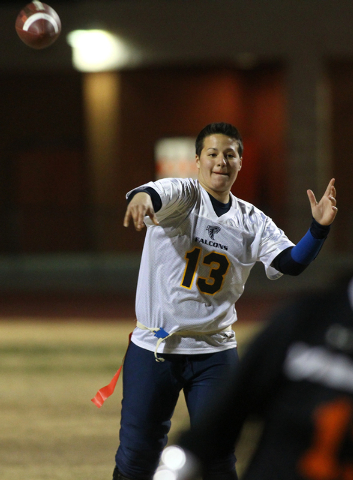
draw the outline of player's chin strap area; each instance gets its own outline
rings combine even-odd
[[[161,459],[161,463],[153,477],[153,480],[164,480],[168,479],[177,480],[198,480],[201,478],[200,473],[200,466],[196,458],[190,453],[178,446],[168,446],[163,452]]]
[[[163,329],[158,327],[156,328],[147,327],[138,321],[136,323],[137,327],[144,330],[148,330],[153,333],[156,338],[158,339],[154,353],[155,358],[157,362],[164,362],[164,359],[157,355],[159,345],[168,338],[174,335],[188,336],[203,335],[211,335],[223,332],[228,332],[232,331],[231,326],[221,329],[206,332],[200,331],[185,330],[172,332],[170,334]]]

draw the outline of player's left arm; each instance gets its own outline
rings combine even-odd
[[[321,200],[318,203],[312,190],[308,190],[307,194],[310,202],[313,220],[311,225],[308,231],[295,247],[288,248],[279,254],[273,261],[271,265],[282,273],[292,275],[298,275],[304,271],[307,267],[316,257],[320,251],[326,239],[337,213],[335,179],[331,179]]]
[[[319,202],[316,201],[316,198],[312,190],[307,190],[307,194],[310,202],[312,213],[313,218],[321,225],[328,226],[332,224],[336,216],[338,210],[336,206],[336,197],[335,178],[331,179],[323,196]]]

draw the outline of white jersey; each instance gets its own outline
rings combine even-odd
[[[231,209],[218,218],[213,208],[209,195],[197,180],[169,178],[148,183],[142,187],[152,187],[160,196],[163,205],[156,215],[159,221],[159,226],[154,225],[148,216],[144,219],[147,229],[140,267],[136,296],[136,315],[139,322],[148,328],[162,328],[169,333],[188,330],[201,333],[197,335],[174,335],[162,342],[158,349],[158,353],[201,354],[237,347],[233,330],[214,334],[202,334],[208,332],[219,331],[233,324],[237,319],[235,304],[242,294],[251,269],[258,260],[264,264],[268,279],[278,279],[282,274],[270,266],[271,262],[283,250],[294,245],[269,217],[252,205],[231,195]],[[155,350],[157,339],[150,331],[137,328],[133,331],[132,340],[136,345],[151,351]]]

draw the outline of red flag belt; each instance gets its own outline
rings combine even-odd
[[[106,399],[112,395],[113,394],[122,369],[126,353],[125,354],[120,367],[113,377],[110,383],[104,387],[100,388],[93,399],[90,400],[99,408],[102,406]],[[129,340],[128,345],[130,344],[132,332],[129,335]]]

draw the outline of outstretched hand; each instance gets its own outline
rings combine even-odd
[[[336,190],[334,185],[335,179],[333,178],[329,183],[325,192],[323,196],[318,203],[312,190],[307,190],[308,197],[310,202],[312,213],[313,218],[321,225],[329,225],[333,222],[335,218],[337,213],[336,200]]]
[[[138,192],[133,198],[129,204],[126,211],[123,223],[124,227],[128,227],[130,223],[130,219],[132,219],[136,230],[139,231],[144,228],[144,217],[149,216],[152,221],[155,225],[160,225],[155,214],[151,198],[147,193],[143,192]]]

